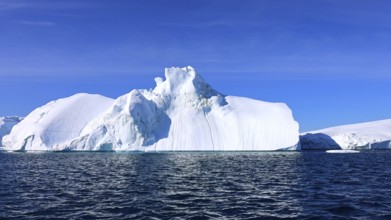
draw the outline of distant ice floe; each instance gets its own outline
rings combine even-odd
[[[330,153],[358,153],[361,151],[353,150],[344,150],[340,149],[342,150],[328,150],[325,152]]]
[[[320,130],[307,132],[301,135],[300,140],[302,149],[321,149],[325,150],[332,149],[348,149],[361,150],[370,149],[372,150],[391,149],[391,118],[386,120],[383,120],[370,122],[346,125],[328,128]]]

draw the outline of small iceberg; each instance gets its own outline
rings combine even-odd
[[[345,149],[347,150],[328,150],[325,152],[330,153],[359,153],[360,151],[355,150],[351,150]]]

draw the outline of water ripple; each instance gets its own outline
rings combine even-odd
[[[0,153],[0,218],[29,219],[55,218],[60,219],[100,218],[117,219],[173,219],[208,219],[212,218],[253,219],[265,218],[270,219],[319,219],[391,219],[391,151],[365,152],[358,154],[328,154],[320,152],[299,153],[285,152],[255,153],[166,153],[156,154],[96,153]]]

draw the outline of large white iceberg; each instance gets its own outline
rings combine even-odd
[[[347,125],[333,127],[315,131],[306,132],[300,137],[301,143],[302,150],[311,149],[381,149],[391,149],[391,118],[386,120],[383,120],[370,122]]]
[[[83,123],[79,123],[73,133],[64,137],[61,134],[48,134],[44,136],[51,141],[40,141],[36,143],[28,139],[28,134],[21,135],[15,130],[6,139],[6,146],[18,146],[14,150],[20,149],[49,150],[138,151],[249,151],[266,150],[297,149],[299,140],[298,124],[293,118],[291,110],[284,103],[271,103],[239,97],[222,95],[205,82],[190,66],[185,68],[166,68],[165,73],[165,80],[156,77],[156,88],[149,90],[134,90],[120,97],[112,103],[109,99],[106,105],[98,110],[100,114],[93,117],[83,118]],[[31,123],[20,124],[20,128],[36,129],[37,125]],[[67,119],[69,124],[68,128],[74,128],[73,123],[78,123],[79,118]],[[56,119],[52,117],[53,126],[57,125]],[[55,118],[62,118],[63,113],[59,113]],[[72,111],[73,107],[68,106],[68,111]],[[28,116],[24,121],[31,121]]]
[[[10,133],[12,128],[22,120],[24,118],[13,116],[7,116],[3,117],[0,117],[0,150],[2,146],[1,142],[2,142],[3,135],[4,136]]]

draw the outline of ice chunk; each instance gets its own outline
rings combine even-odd
[[[361,151],[353,150],[345,149],[347,150],[328,150],[325,152],[330,153],[358,153]]]

